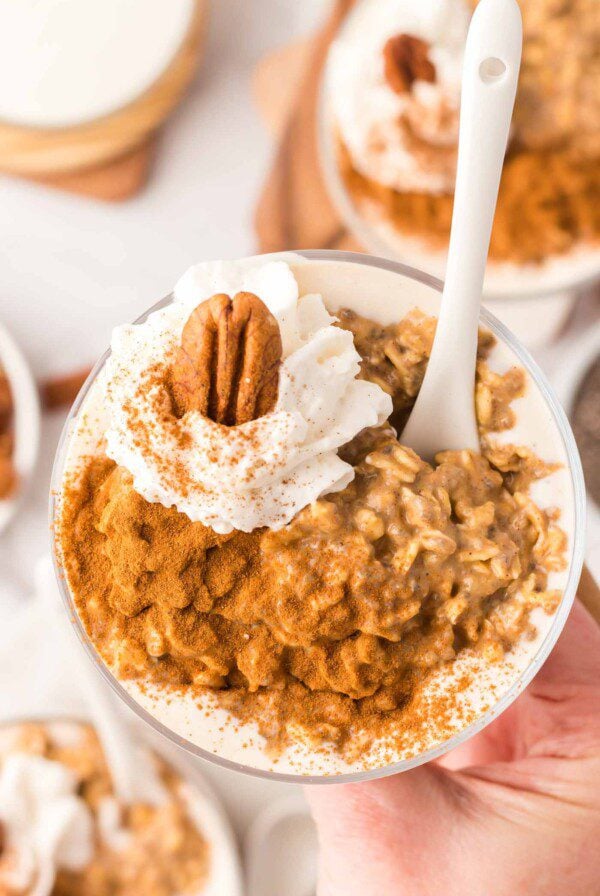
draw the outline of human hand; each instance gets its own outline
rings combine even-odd
[[[577,602],[555,649],[530,686],[499,718],[461,747],[438,760],[405,773],[365,783],[306,788],[320,840],[319,896],[532,896],[598,896],[600,890],[600,628],[581,604]]]

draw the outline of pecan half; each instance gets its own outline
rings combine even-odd
[[[383,48],[384,62],[384,74],[389,85],[397,94],[409,92],[416,79],[434,83],[436,79],[436,73],[435,68],[428,56],[429,45],[424,41],[414,36],[406,34],[402,34],[390,37]]]
[[[196,410],[220,424],[233,425],[245,423],[271,411],[277,400],[279,367],[282,356],[282,345],[278,322],[261,300],[252,293],[240,292],[232,299],[224,294],[218,294],[199,305],[191,314],[183,329],[181,344],[171,370],[171,389],[175,413],[180,416],[190,410]]]

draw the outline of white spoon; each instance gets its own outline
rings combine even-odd
[[[468,33],[463,65],[457,173],[453,214],[445,282],[433,348],[421,389],[400,440],[429,461],[439,450],[480,449],[474,402],[474,384],[480,304],[491,231],[519,73],[522,41],[521,15],[516,0],[481,0],[473,15]]]

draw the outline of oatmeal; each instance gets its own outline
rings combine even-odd
[[[530,484],[553,470],[524,447],[495,443],[492,433],[513,426],[511,403],[525,391],[523,371],[492,372],[485,363],[494,338],[481,333],[475,399],[484,453],[465,451],[441,452],[432,466],[401,444],[387,422],[365,428],[339,450],[340,459],[354,470],[350,484],[310,502],[285,525],[219,534],[171,507],[148,501],[135,491],[132,475],[107,457],[93,457],[66,486],[59,536],[61,551],[78,612],[97,649],[120,678],[152,683],[168,694],[210,692],[237,717],[255,722],[275,752],[298,738],[334,746],[347,756],[386,733],[403,731],[410,725],[413,702],[431,674],[470,649],[491,664],[532,632],[530,613],[535,607],[553,613],[561,594],[548,587],[548,572],[563,567],[567,541],[552,512],[539,509],[528,494]],[[352,312],[341,311],[340,327],[352,333],[361,359],[360,376],[391,397],[392,422],[400,426],[421,386],[436,322],[415,310],[396,325],[383,327]]]
[[[207,875],[209,856],[206,842],[188,815],[185,802],[179,791],[179,779],[167,765],[156,759],[161,778],[170,799],[160,808],[136,803],[122,808],[114,799],[110,775],[98,738],[90,726],[68,722],[52,724],[24,723],[3,731],[3,741],[10,735],[11,747],[0,758],[0,774],[4,764],[16,760],[23,764],[29,761],[38,774],[43,771],[46,780],[53,783],[60,772],[74,781],[74,798],[81,804],[82,813],[77,819],[78,830],[71,832],[70,861],[60,862],[51,892],[53,896],[146,896],[181,896],[201,893]],[[11,887],[15,867],[10,826],[4,829],[0,857],[0,891],[7,896],[26,896],[32,890]],[[91,853],[83,868],[71,868],[76,850],[81,851],[83,845],[80,841],[87,823],[91,828]],[[52,783],[43,788],[41,798],[48,801]],[[66,812],[65,796],[63,791],[60,813]],[[0,822],[4,820],[4,807],[0,805]]]

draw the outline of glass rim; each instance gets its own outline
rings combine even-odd
[[[331,77],[331,49],[338,43],[342,29],[357,12],[358,5],[349,13],[329,48],[318,86],[316,106],[316,144],[318,161],[326,193],[341,219],[352,235],[364,244],[368,254],[374,257],[394,256],[397,264],[406,265],[399,259],[400,253],[395,251],[392,241],[385,238],[358,210],[343,182],[336,160],[334,145],[335,140],[332,116],[329,107],[329,84]],[[532,287],[521,291],[504,288],[484,288],[483,301],[521,302],[532,298],[544,298],[563,293],[580,293],[600,279],[600,251],[597,260],[594,270],[574,275],[569,279],[564,278],[555,286],[546,286],[541,289]],[[435,280],[440,278],[431,275]]]
[[[49,507],[53,565],[62,600],[74,630],[85,651],[103,678],[129,709],[158,733],[191,755],[229,770],[272,781],[309,784],[357,783],[376,779],[410,770],[437,758],[466,742],[504,712],[535,676],[551,652],[564,626],[574,601],[584,561],[585,539],[585,488],[582,468],[575,440],[565,413],[547,379],[530,354],[504,325],[488,310],[481,307],[480,321],[512,351],[529,375],[542,396],[560,436],[567,459],[573,505],[573,541],[569,571],[560,604],[553,616],[550,627],[531,662],[515,680],[500,700],[468,726],[431,748],[413,757],[380,767],[354,772],[307,775],[273,771],[243,764],[208,751],[170,729],[149,712],[129,693],[104,662],[87,633],[76,609],[60,558],[56,537],[56,521],[67,450],[72,426],[92,386],[110,354],[110,348],[105,351],[96,363],[85,381],[65,421],[56,450],[51,479]],[[307,260],[349,262],[386,270],[422,284],[441,294],[443,283],[440,279],[399,262],[355,252],[323,249],[268,253],[258,256],[267,259],[289,259],[294,255]],[[150,314],[171,303],[173,296],[172,292],[141,314],[133,323],[142,323]]]

